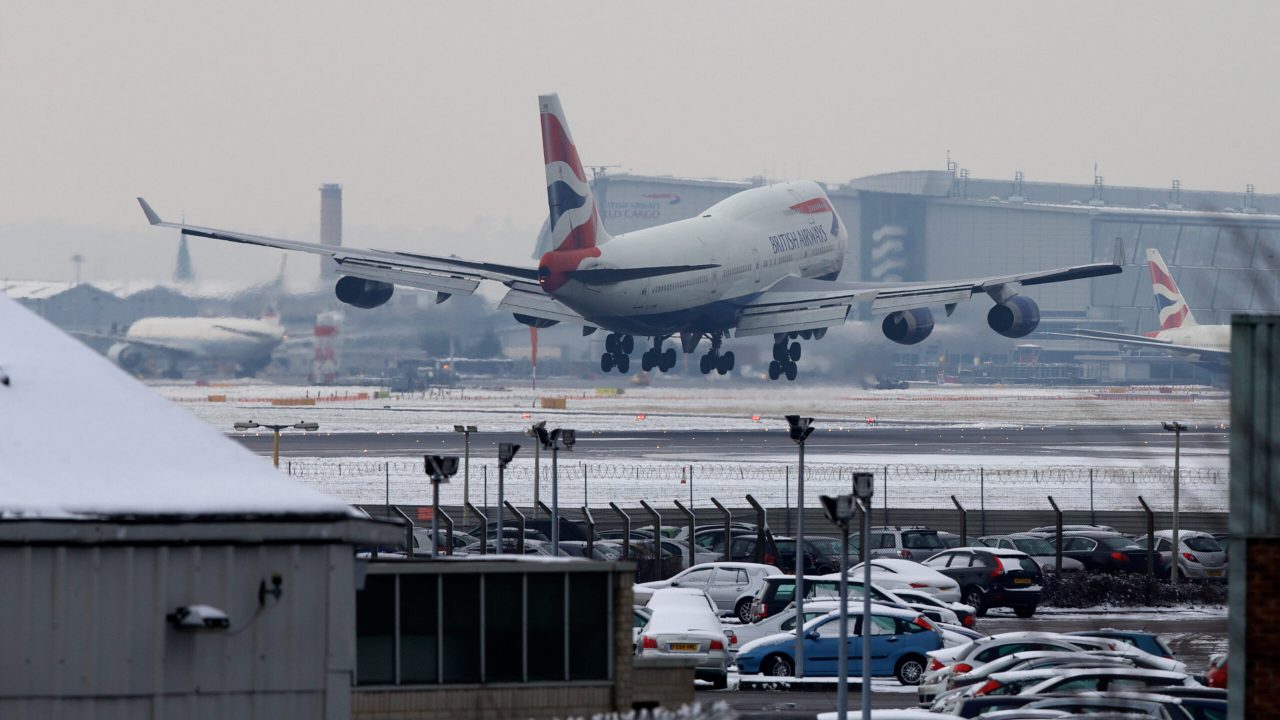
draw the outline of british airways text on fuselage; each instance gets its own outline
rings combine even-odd
[[[774,235],[769,237],[769,242],[772,248],[773,253],[777,254],[804,247],[808,247],[826,242],[829,238],[825,228],[815,224],[795,230]]]

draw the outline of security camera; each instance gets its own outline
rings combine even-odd
[[[229,627],[230,622],[226,612],[210,605],[199,604],[179,607],[165,618],[177,629],[225,629]]]

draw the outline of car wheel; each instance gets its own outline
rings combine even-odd
[[[752,598],[745,598],[738,601],[735,607],[734,613],[741,623],[745,624],[749,624],[753,621],[752,604]]]
[[[1033,616],[1036,610],[1036,606],[1032,605],[1030,606],[1019,606],[1014,608],[1015,615],[1020,618],[1029,618]]]
[[[728,680],[727,675],[717,675],[711,680],[713,689],[722,690],[726,689],[728,685]]]
[[[794,664],[790,659],[782,655],[772,655],[765,659],[761,666],[762,674],[775,677],[789,677],[794,676]]]
[[[895,675],[900,684],[911,686],[919,685],[925,672],[925,662],[923,658],[917,655],[908,655],[899,660],[895,669]]]
[[[976,587],[970,587],[964,591],[962,602],[973,607],[975,616],[981,617],[985,616],[987,608],[984,603],[984,594]]]

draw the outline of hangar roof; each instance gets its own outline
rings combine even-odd
[[[344,503],[284,477],[259,458],[185,410],[160,397],[101,356],[10,299],[0,295],[0,519],[132,520],[219,518],[347,519],[361,516]]]

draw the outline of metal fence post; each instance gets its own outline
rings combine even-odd
[[[697,564],[695,548],[696,548],[694,535],[696,523],[696,518],[694,513],[691,509],[687,508],[677,499],[673,502],[679,510],[686,516],[688,527],[687,545],[689,554],[689,559],[688,568]]]
[[[986,517],[985,508],[985,468],[979,467],[980,493],[980,512],[981,534],[983,536],[987,535]]]
[[[955,495],[951,495],[951,499],[960,514],[960,529],[961,547],[968,546],[967,535],[967,511],[958,500]]]
[[[476,516],[480,523],[479,543],[481,555],[487,555],[487,516],[478,509],[468,499],[464,504],[465,509]]]
[[[585,554],[588,559],[594,559],[595,522],[591,512],[588,506],[583,505],[581,509],[587,526],[586,550]]]
[[[732,516],[731,512],[722,505],[714,496],[709,499],[713,504],[724,516],[724,561],[731,561],[731,528]]]
[[[413,532],[415,525],[413,520],[397,506],[393,509],[402,518],[406,525],[406,555],[411,558],[414,557],[413,542]]]
[[[517,520],[518,526],[518,534],[516,542],[516,550],[518,555],[523,555],[525,551],[525,542],[526,520],[525,515],[521,512],[509,501],[504,501],[504,505]],[[505,534],[500,527],[500,536],[498,540],[499,544],[503,542]]]
[[[1138,495],[1138,500],[1146,514],[1147,522],[1147,534],[1149,550],[1148,554],[1147,571],[1148,582],[1154,579],[1154,568],[1156,553],[1158,549],[1158,542],[1154,535],[1154,513],[1142,496]]]
[[[757,540],[753,556],[753,562],[762,563],[764,555],[767,527],[767,512],[752,495],[748,494],[744,497],[756,512],[757,520]]]
[[[1097,525],[1094,504],[1094,468],[1089,468],[1089,480],[1090,516],[1090,524]]]
[[[790,498],[790,470],[789,465],[785,467],[784,492],[784,506],[785,528],[787,535],[791,534]]]
[[[438,513],[445,526],[446,542],[445,555],[453,555],[454,522],[450,516],[443,508],[438,508]]]
[[[622,521],[623,526],[622,545],[622,560],[630,560],[630,535],[631,521],[629,515],[617,506],[615,502],[610,502],[609,507],[616,512]]]
[[[1063,513],[1058,507],[1052,496],[1047,496],[1050,503],[1056,515],[1055,572],[1058,578],[1062,578],[1062,554],[1063,532]]]
[[[648,504],[646,500],[641,499],[640,504],[650,515],[653,520],[653,543],[654,555],[657,563],[653,580],[660,580],[665,579],[665,569],[662,565],[661,528],[661,518],[660,513]]]

